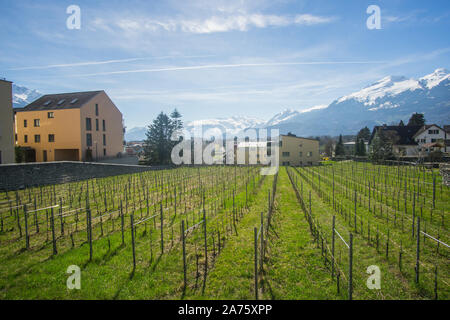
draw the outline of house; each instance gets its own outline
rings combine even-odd
[[[347,155],[353,155],[356,153],[356,149],[355,148],[356,142],[354,141],[349,141],[351,142],[347,142],[343,143],[344,148],[346,156]],[[366,155],[369,151],[369,142],[365,141],[364,142],[366,151]]]
[[[286,135],[280,135],[279,147],[279,163],[282,165],[295,166],[314,165],[318,165],[320,161],[319,145],[319,141],[315,139],[305,138],[296,136],[292,134]]]
[[[385,125],[381,126],[375,126],[372,132],[371,136],[369,140],[370,145],[376,133],[381,131],[391,138],[393,142],[393,152],[395,156],[400,157],[416,157],[419,155],[418,144],[415,140],[414,136],[423,126],[390,126]]]
[[[38,162],[72,160],[70,161],[90,161],[110,157],[114,157],[123,152],[123,125],[122,114],[104,91],[91,91],[89,92],[80,92],[45,95],[16,112],[16,121],[17,145],[34,150],[34,159],[28,160]]]
[[[297,166],[318,165],[321,159],[319,151],[319,141],[314,139],[299,137],[292,134],[279,136],[279,164],[285,166]],[[260,163],[265,164],[270,161],[271,147],[271,142],[265,142],[263,147],[260,142],[246,140],[245,142],[234,143],[234,163],[238,163],[238,159],[242,153],[244,164],[253,164]],[[250,148],[252,148],[255,152],[254,156],[251,156]]]
[[[12,104],[12,82],[0,79],[0,164],[15,163],[14,144],[14,120]]]
[[[449,152],[450,150],[450,126],[445,126],[443,128],[439,126],[435,124],[429,125],[424,125],[413,137],[419,147],[419,150],[428,154],[430,152],[440,150],[438,151]],[[444,129],[446,127],[447,127],[448,131]]]

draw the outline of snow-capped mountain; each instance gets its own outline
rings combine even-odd
[[[218,119],[200,120],[186,123],[185,128],[192,129],[195,124],[202,124],[207,128],[218,127],[231,133],[236,133],[247,128],[278,128],[283,135],[289,132],[302,136],[354,134],[365,126],[371,128],[375,125],[397,123],[402,120],[406,123],[413,112],[423,113],[427,122],[441,125],[450,123],[450,72],[441,68],[418,79],[410,79],[400,76],[387,76],[358,91],[337,99],[327,106],[317,106],[299,111],[287,109],[275,115],[267,121],[241,117],[234,117],[226,119]],[[143,133],[140,137],[145,137],[145,127]]]
[[[300,112],[292,109],[286,109],[281,112],[272,117],[272,118],[265,123],[264,127],[271,126],[275,126],[282,123],[287,123],[291,120],[293,119],[300,114]]]
[[[42,94],[36,90],[32,90],[22,86],[17,85],[13,83],[12,87],[13,101],[13,107],[16,108],[24,107],[25,106],[42,96]]]
[[[219,128],[222,133],[235,134],[247,128],[251,128],[262,127],[266,124],[266,121],[254,118],[246,117],[239,117],[236,116],[228,118],[208,119],[201,120],[189,121],[184,124],[184,129],[192,133],[193,133],[195,127],[201,126],[204,132],[209,129],[214,128]],[[134,127],[125,133],[125,141],[140,141],[145,139],[146,135],[147,127]]]
[[[209,119],[203,120],[198,120],[187,122],[184,127],[190,132],[197,126],[202,126],[203,131],[213,128],[219,128],[222,132],[232,134],[236,134],[241,131],[247,128],[263,127],[266,123],[266,121],[259,119],[254,118],[233,116],[229,118]]]
[[[397,76],[390,76],[379,80],[357,92],[352,93],[336,100],[325,108],[300,113],[296,116],[290,116],[287,120],[267,127],[279,128],[281,133],[291,132],[301,136],[324,135],[353,134],[366,125],[371,129],[374,125],[396,123],[402,120],[406,123],[413,112],[424,113],[427,123],[450,124],[450,73],[444,69],[437,69],[432,73],[416,80]]]

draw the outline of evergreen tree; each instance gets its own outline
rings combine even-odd
[[[424,114],[416,113],[414,113],[409,120],[408,124],[406,125],[411,126],[422,126],[426,123],[425,122]]]
[[[144,153],[148,163],[152,165],[164,165],[171,164],[171,151],[176,142],[171,140],[172,135],[175,130],[179,130],[182,128],[181,117],[180,113],[171,114],[175,116],[170,119],[165,113],[161,112],[149,127],[146,134],[147,138],[145,141]]]
[[[174,130],[180,131],[183,127],[183,124],[181,120],[181,115],[176,108],[172,111],[172,112],[170,116],[172,119],[172,121],[174,126]]]
[[[401,120],[399,124],[397,125],[401,126],[405,126],[403,121]]]
[[[360,139],[364,139],[364,141],[369,141],[371,134],[371,133],[370,129],[366,126],[358,132],[357,137],[357,142],[359,138]]]
[[[366,156],[366,150],[365,141],[362,139],[360,139],[358,145],[359,143],[359,149],[358,147],[359,151],[358,156]]]
[[[345,155],[345,151],[342,138],[342,134],[341,136],[340,134],[338,142],[336,145],[335,150],[335,155],[338,156]]]

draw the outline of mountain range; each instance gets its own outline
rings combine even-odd
[[[376,125],[398,123],[401,119],[406,123],[413,112],[423,113],[427,122],[441,125],[450,123],[450,72],[440,67],[432,73],[418,79],[410,79],[400,76],[387,76],[358,91],[339,98],[328,105],[312,107],[306,110],[299,111],[291,109],[286,109],[266,121],[259,119],[243,117],[235,117],[219,119],[210,119],[187,122],[184,127],[189,130],[201,123],[205,130],[216,126],[233,134],[248,128],[278,128],[281,134],[293,133],[299,136],[315,136],[328,135],[335,136],[341,134],[355,134],[362,128],[366,126],[371,128]],[[136,127],[127,132],[126,140],[142,140],[145,136],[146,127]]]
[[[12,88],[13,108],[20,108],[25,106],[34,101],[42,96],[40,92],[36,90],[32,90],[22,86],[17,85],[13,83]]]
[[[276,114],[269,120],[265,120],[249,117],[234,116],[229,118],[205,119],[186,122],[184,126],[189,131],[201,124],[204,130],[216,127],[231,134],[235,134],[249,128],[274,128],[279,129],[281,134],[293,133],[299,136],[320,136],[324,135],[355,134],[362,128],[366,126],[371,128],[376,125],[398,123],[401,119],[406,123],[413,112],[423,113],[427,122],[441,125],[450,123],[450,74],[448,70],[441,68],[418,79],[407,78],[400,76],[387,76],[358,91],[334,100],[331,104],[318,106],[302,110],[286,109]],[[13,101],[14,107],[23,107],[41,96],[40,92],[13,84]],[[146,127],[134,127],[126,132],[125,137],[126,141],[137,141],[145,139]]]

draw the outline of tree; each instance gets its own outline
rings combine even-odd
[[[408,124],[406,125],[411,126],[422,126],[426,123],[425,122],[424,114],[416,113],[414,113],[409,120]]]
[[[403,121],[401,119],[398,125],[399,126],[405,126]]]
[[[15,162],[18,163],[22,163],[25,159],[25,149],[19,146],[15,146]]]
[[[335,147],[335,155],[338,156],[345,155],[345,151],[342,138],[342,134],[341,136],[340,134],[338,142]]]
[[[398,141],[399,137],[395,132],[387,130],[377,130],[372,141],[371,146],[370,159],[373,161],[378,161],[392,159],[394,158],[393,149],[394,144]]]
[[[180,130],[183,128],[183,124],[181,120],[181,115],[176,108],[172,111],[172,112],[170,116],[172,119],[173,124],[174,128],[174,130]]]
[[[371,133],[370,129],[366,126],[358,132],[356,139],[357,142],[358,140],[359,139],[363,139],[365,141],[369,141],[371,134]]]
[[[325,153],[328,157],[332,157],[333,149],[333,140],[329,139],[329,141],[328,139],[325,145]]]
[[[166,165],[171,163],[171,153],[172,149],[177,142],[178,141],[172,141],[172,134],[177,130],[181,130],[182,128],[181,116],[176,109],[172,113],[170,118],[165,113],[161,112],[149,127],[146,136],[144,151],[144,154],[147,160],[148,164],[157,165]]]
[[[355,144],[355,155],[360,156],[366,156],[366,149],[364,140],[361,138],[362,139],[358,139]]]

